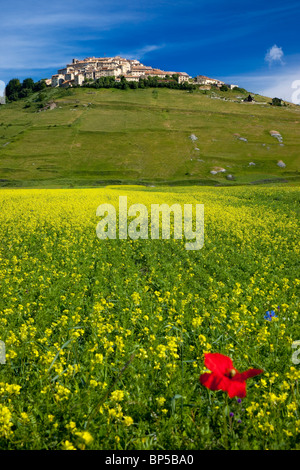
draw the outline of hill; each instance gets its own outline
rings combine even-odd
[[[176,90],[152,88],[130,90],[77,88],[71,89],[49,89],[25,99],[0,106],[0,186],[45,187],[95,186],[108,183],[169,184],[185,184],[228,185],[271,182],[299,182],[300,108],[291,104],[281,107],[270,106],[271,99],[255,95],[256,103],[246,103],[242,101],[248,95],[239,91],[223,92],[216,90],[190,92]],[[282,141],[269,133],[274,130],[282,136]],[[45,107],[46,103],[54,103],[52,109]],[[286,166],[282,168],[277,165],[282,160]],[[193,141],[191,135],[198,139]]]

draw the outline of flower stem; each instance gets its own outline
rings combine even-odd
[[[228,433],[227,418],[226,413],[228,409],[228,398],[227,393],[225,399],[224,416],[224,445],[226,450],[228,450]]]

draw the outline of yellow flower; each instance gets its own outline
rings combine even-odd
[[[97,387],[98,386],[98,382],[94,379],[91,379],[90,381],[90,385],[93,387]]]
[[[76,449],[70,441],[66,440],[63,444],[63,450],[76,450]]]
[[[87,431],[82,431],[84,432],[77,432],[75,433],[79,438],[83,440],[86,445],[89,445],[94,440],[91,434]]]
[[[23,422],[24,423],[30,422],[29,421],[29,417],[27,413],[25,412],[21,412],[21,413],[20,415]]]
[[[12,416],[10,409],[3,405],[0,405],[0,437],[9,437],[12,433],[11,427],[13,426],[13,423],[11,422]]]
[[[166,400],[164,397],[160,397],[156,398],[156,400],[158,404],[158,406],[161,406],[159,407],[163,406]]]
[[[76,430],[76,423],[72,421],[70,421],[70,423],[66,425],[66,428],[70,430],[72,432]]]
[[[135,305],[139,305],[141,300],[141,298],[139,294],[140,293],[134,292],[131,296],[133,301]]]
[[[126,426],[131,426],[133,423],[133,419],[129,416],[124,416],[123,421]]]
[[[114,391],[113,391],[111,395],[111,399],[116,402],[122,401],[124,398],[124,392],[121,390],[116,390]]]

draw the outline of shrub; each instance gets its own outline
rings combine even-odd
[[[220,87],[220,91],[225,92],[229,90],[229,89],[227,85],[223,85]]]
[[[276,97],[272,99],[272,105],[275,106],[282,106],[282,100]]]

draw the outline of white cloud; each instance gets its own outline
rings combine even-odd
[[[42,38],[38,41],[34,39],[30,39],[24,35],[20,35],[17,37],[11,36],[7,36],[7,42],[0,44],[1,70],[2,75],[5,71],[13,71],[14,74],[20,71],[24,71],[38,69],[44,69],[52,67],[56,70],[59,66],[69,60],[72,54],[72,48],[67,44],[60,45],[58,38],[54,38],[50,48],[47,38]]]
[[[10,29],[13,28],[19,28],[22,30],[29,27],[33,27],[37,32],[39,27],[43,28],[47,26],[47,30],[61,28],[63,25],[67,30],[82,27],[96,28],[104,30],[113,28],[119,25],[135,21],[140,21],[142,16],[135,13],[115,13],[91,14],[80,12],[69,12],[64,12],[49,14],[24,15],[11,18],[7,18],[6,22],[2,20],[2,28],[6,27]]]
[[[287,101],[292,102],[296,104],[300,104],[299,99],[299,93],[300,83],[299,79],[300,75],[300,68],[296,71],[291,71],[283,75],[279,75],[271,80],[265,84],[265,87],[261,90],[263,95],[273,97],[277,97]],[[269,83],[269,86],[266,84]]]
[[[91,48],[96,44],[101,47],[101,40],[111,31],[118,27],[144,21],[144,16],[136,11],[119,11],[102,8],[101,12],[95,11],[94,15],[84,2],[79,8],[69,9],[71,0],[67,0],[58,8],[54,1],[54,5],[43,5],[36,12],[23,5],[18,15],[8,6],[1,12],[0,71],[0,79],[6,81],[16,76],[23,75],[33,76],[37,79],[40,74],[45,74],[44,70],[48,70],[47,74],[56,72],[58,68],[62,67],[74,57],[91,55]],[[91,4],[95,6],[95,0],[86,0]]]
[[[147,54],[159,49],[160,49],[166,46],[163,44],[161,45],[147,45],[141,48],[137,49],[133,51],[125,52],[121,52],[116,55],[124,56],[129,59],[134,59],[139,60],[146,56]]]
[[[271,73],[268,71],[264,70],[260,73],[258,72],[250,74],[243,74],[235,76],[219,77],[227,83],[235,83],[251,92],[260,94],[260,95],[272,98],[277,97],[289,102],[292,102],[296,104],[300,104],[300,66],[296,65],[299,61],[299,56],[295,56],[294,63],[287,67],[281,68]]]
[[[265,57],[265,61],[269,63],[270,65],[274,63],[278,63],[278,62],[283,64],[283,59],[284,55],[283,51],[281,47],[279,47],[275,44],[269,49]]]

